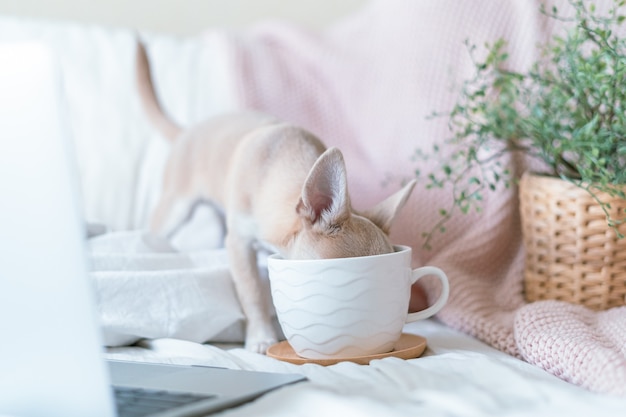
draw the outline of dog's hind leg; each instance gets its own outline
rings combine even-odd
[[[181,226],[189,220],[192,215],[196,205],[198,204],[196,200],[181,198],[162,198],[159,202],[152,216],[150,227],[151,232],[168,239],[171,239]]]

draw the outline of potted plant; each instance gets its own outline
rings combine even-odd
[[[570,30],[563,36],[555,36],[541,48],[540,58],[525,73],[507,69],[506,41],[501,39],[488,46],[485,59],[476,59],[476,47],[467,43],[475,66],[475,76],[462,85],[458,102],[450,112],[433,116],[448,116],[452,134],[443,146],[436,147],[428,154],[419,150],[419,157],[441,157],[440,170],[425,174],[429,187],[452,187],[453,206],[440,210],[441,219],[424,237],[427,248],[435,234],[445,230],[445,223],[457,212],[480,211],[483,194],[503,185],[509,187],[518,181],[500,158],[506,154],[517,153],[540,160],[545,168],[543,174],[525,173],[520,182],[522,228],[526,252],[525,295],[529,301],[547,298],[563,299],[602,309],[625,303],[626,289],[626,86],[626,39],[618,35],[618,29],[625,18],[621,13],[625,0],[615,0],[607,15],[599,15],[593,5],[583,0],[570,0],[573,16],[567,17],[555,8],[540,10],[551,18],[568,21]],[[592,227],[590,231],[580,231],[585,224]]]

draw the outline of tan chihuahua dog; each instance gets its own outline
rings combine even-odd
[[[414,181],[369,211],[358,213],[352,210],[348,193],[346,169],[342,155],[337,148],[326,149],[320,140],[305,130],[258,113],[245,112],[216,117],[185,130],[181,129],[165,115],[156,97],[145,48],[139,44],[137,55],[137,81],[141,99],[150,120],[162,134],[172,141],[171,154],[165,169],[162,195],[151,220],[151,230],[168,237],[188,218],[195,202],[205,199],[221,207],[226,215],[226,246],[235,287],[247,322],[245,348],[262,353],[278,339],[263,301],[256,254],[259,242],[268,244],[287,258],[313,259],[363,256],[392,252],[393,247],[386,235],[398,210],[404,205],[414,186]]]

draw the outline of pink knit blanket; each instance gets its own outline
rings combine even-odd
[[[426,150],[450,135],[446,119],[428,119],[431,112],[449,110],[458,97],[454,85],[472,75],[472,65],[464,41],[469,40],[477,45],[503,37],[509,41],[510,66],[521,69],[538,55],[537,43],[547,40],[558,27],[555,22],[539,13],[540,0],[474,1],[442,0],[382,0],[373,2],[358,13],[321,32],[314,32],[277,22],[269,22],[231,37],[242,103],[299,124],[318,134],[330,146],[337,146],[344,152],[349,174],[349,187],[355,208],[363,208],[375,203],[399,188],[401,179],[413,177],[416,167],[425,172],[434,166],[429,162],[416,162],[412,157],[417,147]],[[428,230],[440,218],[439,209],[450,203],[449,190],[426,190],[424,184],[420,184],[391,232],[394,242],[413,246],[415,265],[437,265],[448,273],[451,284],[451,296],[447,306],[437,317],[448,325],[468,333],[503,351],[537,365],[559,377],[592,390],[626,396],[626,308],[622,307],[599,313],[560,302],[525,303],[522,293],[523,250],[519,221],[517,191],[503,189],[486,196],[483,214],[457,215],[447,226],[447,232],[436,237],[431,250],[422,249],[422,232]],[[510,160],[512,166],[518,174],[526,168],[522,162]],[[566,0],[557,0],[558,9],[566,10]]]

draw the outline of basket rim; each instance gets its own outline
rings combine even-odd
[[[565,190],[574,193],[580,193],[581,196],[588,196],[593,198],[588,190],[585,187],[590,183],[581,182],[580,185],[576,184],[573,180],[559,177],[552,174],[533,171],[525,171],[522,175],[519,182],[520,186],[524,182],[531,183],[548,188],[557,188],[562,191]],[[597,189],[593,190],[594,186],[590,187],[594,193],[601,198],[608,198],[616,201],[619,200],[626,201],[618,196],[613,196],[604,191]],[[612,185],[613,187],[621,189],[626,193],[626,183]]]

